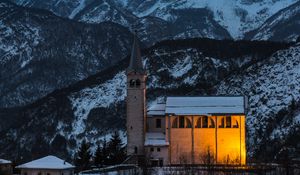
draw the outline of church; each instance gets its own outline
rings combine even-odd
[[[179,97],[167,97],[164,102],[153,105],[147,109],[146,101],[146,90],[147,72],[143,67],[139,45],[137,37],[135,35],[129,66],[126,71],[127,79],[127,99],[126,97],[127,119],[126,125],[127,133],[127,156],[145,156],[152,166],[156,166],[186,164],[223,164],[246,165],[246,160],[245,126],[246,100],[244,96],[211,96]]]

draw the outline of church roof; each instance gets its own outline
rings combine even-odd
[[[49,155],[49,156],[44,157],[18,166],[15,168],[26,169],[53,169],[57,170],[62,169],[71,169],[75,168],[74,166],[67,162],[55,156],[53,156]]]
[[[136,34],[134,34],[134,39],[131,53],[130,62],[129,66],[127,70],[128,74],[130,72],[135,72],[144,73],[145,71],[143,67],[141,56],[140,45],[139,47],[139,42],[138,38]]]
[[[208,96],[204,97],[167,97],[166,103],[165,114],[186,115],[199,115],[220,114],[245,114],[244,97],[242,96]]]
[[[145,144],[143,145],[148,146],[165,146],[169,145],[169,142],[166,142],[165,138],[165,134],[158,132],[147,132],[146,135],[145,140]]]
[[[165,113],[166,104],[160,103],[156,103],[158,104],[155,104],[149,107],[148,112],[147,110],[147,115],[154,116],[159,115],[163,115],[164,117]]]

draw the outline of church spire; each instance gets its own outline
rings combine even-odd
[[[132,72],[144,73],[145,71],[143,67],[141,56],[140,48],[138,38],[136,32],[134,34],[134,39],[132,49],[131,55],[130,62],[128,69],[127,68],[127,73]]]

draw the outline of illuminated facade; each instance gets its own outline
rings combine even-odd
[[[146,72],[143,68],[136,36],[135,38],[130,63],[127,72],[127,155],[144,155],[151,160],[152,165],[185,164],[233,164],[246,165],[245,126],[245,98],[242,96],[232,96],[228,97],[224,96],[188,97],[167,97],[164,102],[153,105],[146,111]]]

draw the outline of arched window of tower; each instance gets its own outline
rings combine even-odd
[[[136,81],[136,87],[140,87],[141,83],[141,82],[138,78]]]
[[[131,87],[135,87],[136,81],[132,79],[131,79],[129,83],[130,88]]]

